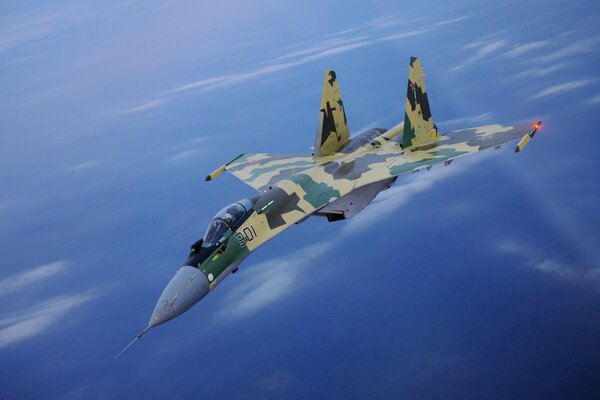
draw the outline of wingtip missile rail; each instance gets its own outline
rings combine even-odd
[[[534,124],[534,125],[530,131],[526,134],[523,137],[519,142],[515,148],[515,152],[519,152],[522,151],[529,142],[535,135],[537,131],[541,128],[542,122],[543,121],[539,121]]]
[[[214,171],[209,174],[205,177],[205,181],[209,181],[213,180],[220,175],[225,171],[226,165],[222,165]]]

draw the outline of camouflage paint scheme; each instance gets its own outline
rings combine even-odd
[[[230,236],[227,249],[235,249],[236,257],[245,256],[287,228],[314,214],[332,202],[364,186],[393,178],[408,172],[414,172],[443,162],[447,165],[454,159],[521,139],[516,151],[534,135],[541,123],[505,127],[497,124],[452,131],[440,135],[432,119],[424,78],[424,74],[419,58],[411,57],[407,89],[405,121],[388,130],[381,129],[367,132],[368,141],[350,152],[344,152],[357,138],[350,140],[346,116],[336,75],[334,71],[326,71],[313,156],[256,153],[240,155],[207,176],[206,180],[212,180],[224,171],[228,171],[244,182],[260,192],[251,214]],[[200,269],[206,274],[212,274],[211,289],[215,286],[221,275],[228,270],[224,263],[208,263]],[[233,238],[242,237],[242,242]]]
[[[351,138],[337,77],[334,71],[326,71],[318,119],[314,150],[312,156],[276,154],[242,154],[208,175],[205,180],[212,180],[227,170],[260,193],[256,196],[241,200],[224,208],[211,221],[205,237],[193,244],[188,258],[164,289],[156,305],[147,327],[119,353],[118,357],[150,329],[172,319],[186,311],[203,298],[231,272],[235,272],[242,261],[254,250],[289,227],[313,215],[326,216],[330,222],[350,218],[371,202],[379,192],[390,187],[399,175],[420,170],[441,163],[447,165],[454,159],[520,139],[515,151],[520,152],[535,135],[541,124],[513,126],[490,125],[453,131],[441,135],[432,118],[421,62],[413,56],[410,61],[404,121],[388,130],[372,129]]]

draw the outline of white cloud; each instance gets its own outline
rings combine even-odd
[[[453,71],[457,71],[463,69],[468,66],[472,64],[483,60],[489,57],[508,44],[508,41],[503,39],[497,39],[480,45],[477,51],[468,59],[462,64],[456,66],[451,69]]]
[[[377,43],[408,38],[439,29],[447,25],[468,19],[469,15],[436,22],[422,29],[398,32],[381,31],[388,27],[403,24],[407,21],[393,21],[389,19],[368,22],[357,28],[348,29],[329,35],[329,39],[321,40],[315,43],[303,43],[286,47],[295,49],[265,62],[260,66],[246,71],[221,75],[197,80],[177,86],[137,106],[124,110],[125,114],[141,113],[161,106],[173,100],[178,96],[193,92],[202,92],[230,87],[259,79],[320,59],[345,53]],[[484,52],[490,50],[484,48]]]
[[[131,114],[143,112],[156,108],[167,103],[170,100],[167,98],[157,99],[148,101],[142,104],[129,108],[122,111],[125,114]]]
[[[420,35],[434,30],[436,29],[432,27],[430,28],[426,28],[418,30],[409,31],[383,36],[377,39],[377,41],[389,41],[402,39]]]
[[[170,163],[179,161],[190,158],[191,157],[195,155],[199,152],[198,149],[193,149],[189,150],[186,150],[179,152],[168,158],[165,161]]]
[[[577,157],[567,158],[559,165],[546,165],[543,174],[525,171],[515,163],[505,163],[505,172],[520,189],[536,207],[538,214],[551,223],[553,228],[560,236],[563,242],[576,252],[579,259],[584,260],[587,265],[600,265],[600,254],[594,230],[581,223],[583,217],[576,212],[577,208],[591,206],[598,203],[598,196],[581,195],[563,188],[557,188],[555,183],[565,171],[565,164],[578,165],[581,161]],[[567,203],[573,206],[565,207]],[[574,168],[566,167],[570,171]]]
[[[582,39],[569,44],[561,45],[559,49],[544,55],[538,55],[530,59],[530,61],[540,63],[548,64],[564,58],[571,58],[575,56],[588,53],[596,50],[600,41],[600,36],[593,37]]]
[[[295,60],[285,62],[273,60],[268,65],[244,72],[227,74],[191,82],[174,88],[163,93],[160,98],[150,100],[138,106],[132,107],[122,111],[126,114],[131,114],[143,112],[156,108],[169,102],[179,95],[190,92],[202,92],[230,87],[265,77],[322,58],[351,51],[368,45],[370,41],[360,41],[346,44],[335,47],[323,49],[317,52],[312,49],[304,56]]]
[[[455,23],[467,20],[471,18],[470,16],[466,15],[458,17],[440,21],[433,23],[433,26],[441,26]]]
[[[490,113],[483,113],[477,115],[466,117],[452,119],[440,122],[439,124],[440,126],[444,125],[455,125],[464,124],[469,125],[473,124],[482,123],[490,120],[492,116]]]
[[[590,106],[600,104],[600,95],[596,95],[596,96],[589,98],[585,103],[585,104]]]
[[[66,318],[71,312],[97,297],[99,290],[93,289],[88,291],[74,295],[56,297],[46,301],[41,302],[28,309],[20,310],[9,315],[0,318],[0,349],[10,345],[15,344],[43,333],[55,326],[62,320]]]
[[[213,136],[209,135],[210,136],[205,136],[196,138],[191,140],[192,143],[198,143],[203,142],[207,140],[209,140],[213,138]]]
[[[503,54],[504,57],[509,58],[515,58],[526,54],[533,50],[548,46],[552,43],[548,41],[535,41],[537,42],[532,42],[516,46],[507,52]]]
[[[37,15],[30,13],[19,15],[13,15],[3,19],[0,30],[0,54],[29,42],[43,38],[51,34],[60,29],[61,21],[65,19],[67,13],[59,11]]]
[[[265,392],[285,392],[290,386],[298,381],[296,376],[286,372],[279,371],[256,383],[256,386],[261,390]]]
[[[340,54],[359,48],[366,46],[371,43],[367,40],[343,44],[335,47],[325,48],[319,47],[319,52],[314,49],[307,50],[308,53],[292,61],[284,62],[277,61],[277,59],[271,61],[269,64],[247,72],[228,74],[192,82],[175,88],[166,92],[167,95],[196,90],[207,90],[228,87],[240,84],[292,68],[315,60],[333,55]],[[305,51],[300,52],[305,53]]]
[[[495,52],[501,48],[507,45],[508,41],[502,39],[500,40],[496,40],[482,46],[478,50],[467,62],[473,62],[478,61],[485,58],[491,54]]]
[[[592,285],[596,290],[600,290],[600,268],[596,267],[588,267],[571,263],[564,262],[555,257],[548,255],[541,250],[532,246],[524,245],[514,241],[509,241],[498,242],[495,247],[500,253],[516,255],[524,259],[527,266],[533,268],[542,273],[550,275],[556,278],[576,283]]]
[[[545,67],[534,68],[528,69],[517,74],[512,77],[519,78],[537,78],[542,77],[559,70],[563,69],[572,63],[567,62],[563,62]]]
[[[60,261],[40,266],[30,270],[11,276],[0,281],[0,296],[12,293],[24,289],[41,281],[63,272],[67,269],[69,265],[66,261]]]
[[[539,92],[535,95],[530,98],[536,99],[570,91],[580,88],[589,84],[593,82],[593,79],[580,79],[582,80],[577,80],[563,83],[551,86]]]
[[[473,42],[468,44],[463,47],[463,49],[472,49],[480,47],[490,42],[490,40],[478,40],[480,41]]]
[[[101,164],[100,161],[96,160],[91,160],[93,161],[89,161],[78,164],[68,168],[68,171],[78,171],[91,169]]]
[[[55,36],[75,25],[86,23],[93,20],[104,18],[114,14],[124,8],[133,5],[136,1],[126,1],[113,4],[106,2],[88,2],[81,4],[71,4],[67,6],[44,6],[30,11],[3,15],[0,21],[0,54],[34,43],[39,42]]]
[[[252,274],[244,277],[244,281],[228,292],[224,302],[224,306],[218,311],[217,316],[226,319],[234,319],[251,315],[287,296],[293,293],[308,281],[307,274],[317,259],[322,261],[321,256],[338,242],[334,239],[323,243],[319,243],[308,246],[291,254],[277,258],[252,266]]]
[[[336,37],[311,45],[300,50],[289,52],[272,60],[274,62],[299,58],[309,55],[318,53],[325,50],[356,43],[371,39],[369,36],[359,36],[355,37]]]
[[[480,47],[493,41],[499,36],[504,34],[507,32],[504,30],[502,30],[486,35],[477,41],[476,42],[472,42],[468,44],[463,47],[465,49],[471,49],[475,48]]]

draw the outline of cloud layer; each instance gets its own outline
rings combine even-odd
[[[9,315],[1,317],[0,322],[0,349],[10,345],[15,344],[45,332],[50,328],[54,327],[76,309],[82,306],[97,297],[99,291],[94,289],[85,292],[73,295],[55,297],[45,301],[38,303],[27,309],[17,311]]]
[[[22,290],[30,286],[52,277],[55,275],[65,272],[69,266],[66,260],[43,265],[27,271],[11,276],[0,281],[0,296],[6,295],[18,291]]]
[[[341,54],[379,43],[404,39],[417,36],[441,29],[448,25],[468,19],[470,16],[461,16],[455,18],[433,22],[423,29],[404,30],[398,31],[397,26],[411,21],[398,21],[395,17],[383,18],[366,22],[357,28],[343,30],[332,34],[327,38],[318,42],[288,46],[288,50],[283,54],[265,62],[260,66],[244,71],[201,79],[179,85],[137,105],[126,108],[122,112],[126,114],[133,114],[151,110],[175,100],[177,97],[188,93],[201,92],[229,87],[260,79],[320,59]]]
[[[277,258],[252,266],[252,274],[244,277],[245,279],[236,287],[229,291],[225,299],[223,308],[217,314],[220,318],[231,319],[250,316],[265,307],[298,290],[306,281],[305,277],[313,263],[336,244],[336,239],[327,242],[310,245],[291,254]]]
[[[57,296],[46,300],[39,301],[33,305],[0,315],[0,350],[10,345],[15,344],[41,334],[54,327],[74,311],[98,296],[100,292],[97,287],[75,294]],[[43,287],[47,287],[50,279],[64,273],[69,269],[70,265],[66,260],[43,265],[11,276],[0,281],[0,296],[5,296],[20,292],[28,294],[25,290],[44,283]],[[10,304],[5,299],[4,306]],[[27,296],[27,298],[34,298],[34,296]]]
[[[532,95],[532,99],[536,99],[566,92],[575,90],[586,86],[592,83],[595,80],[589,79],[582,79],[580,80],[576,80],[554,85],[542,90],[533,96]]]
[[[596,267],[589,267],[565,262],[554,256],[549,255],[540,249],[532,246],[522,244],[515,241],[508,240],[500,242],[495,246],[500,253],[516,255],[520,257],[524,260],[526,265],[542,273],[547,274],[555,278],[565,280],[574,283],[589,285],[595,289],[600,291],[600,268]]]

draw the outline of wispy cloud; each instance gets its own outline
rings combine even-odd
[[[561,165],[553,166],[549,164],[544,169],[544,178],[538,173],[532,173],[523,170],[515,163],[505,163],[505,172],[520,189],[536,207],[540,216],[551,223],[554,231],[558,233],[565,244],[575,251],[579,259],[584,260],[587,265],[600,265],[600,254],[594,229],[579,221],[583,217],[578,217],[576,210],[580,207],[584,208],[598,203],[597,197],[585,191],[580,194],[576,191],[562,190],[556,188],[556,181],[563,179],[565,172],[576,168],[565,168],[564,163],[571,163],[573,167],[581,162],[577,157],[571,159],[567,157]],[[565,208],[566,202],[574,206]],[[574,173],[570,172],[565,175]]]
[[[232,319],[250,316],[265,307],[276,302],[285,296],[292,294],[308,281],[308,274],[315,261],[336,244],[336,239],[327,242],[311,245],[288,255],[277,258],[252,266],[252,275],[245,277],[245,281],[230,291],[225,299],[223,308],[218,311],[217,316],[226,319]]]
[[[473,56],[467,60],[470,63],[481,60],[485,58],[507,45],[507,40],[502,39],[500,40],[496,40],[482,46],[481,46]]]
[[[497,39],[480,45],[475,53],[463,63],[452,68],[451,71],[458,71],[465,68],[470,65],[477,62],[487,59],[491,56],[498,52],[501,48],[505,47],[508,43],[508,41],[504,39]]]
[[[536,41],[528,43],[517,45],[510,50],[503,54],[503,57],[510,58],[515,58],[526,54],[536,49],[542,48],[550,45],[552,43],[548,41]]]
[[[600,43],[600,35],[587,38],[581,39],[568,44],[561,45],[558,49],[542,55],[538,55],[530,59],[531,62],[541,63],[546,64],[556,62],[562,59],[589,53],[597,50]]]
[[[74,295],[56,297],[46,301],[41,302],[28,309],[18,311],[6,316],[0,317],[0,349],[10,345],[15,344],[41,334],[54,327],[76,309],[96,298],[99,294],[98,289],[93,289]]]
[[[563,83],[551,86],[539,92],[530,98],[536,99],[545,97],[574,90],[588,85],[594,81],[593,79],[582,79]]]
[[[191,140],[191,143],[196,143],[205,142],[203,141],[209,140],[213,138],[213,136],[209,135],[210,136],[205,136],[196,138]]]
[[[360,36],[336,36],[314,44],[306,46],[303,48],[289,52],[277,57],[270,62],[271,63],[275,62],[295,59],[314,54],[333,48],[334,48],[353,44],[373,39],[368,35],[362,35]]]
[[[177,153],[171,156],[164,161],[171,163],[176,162],[190,158],[195,155],[198,154],[199,150],[197,149],[192,149],[188,150],[185,150]]]
[[[462,16],[454,18],[435,22],[425,28],[390,32],[387,28],[397,26],[400,22],[389,19],[381,20],[376,23],[367,24],[355,29],[348,29],[331,35],[325,40],[287,47],[287,52],[263,63],[257,67],[244,71],[205,78],[182,84],[136,106],[126,108],[122,113],[129,114],[144,112],[166,104],[184,94],[202,92],[236,86],[248,82],[258,80],[313,61],[352,51],[378,43],[399,40],[424,34],[467,19],[470,16]],[[290,51],[291,47],[296,50]]]
[[[431,19],[431,16],[427,15],[420,17],[403,18],[403,15],[398,14],[386,16],[365,21],[357,26],[332,33],[319,38],[319,41],[333,37],[349,37],[353,34],[360,35],[369,35],[373,34],[376,36],[382,31],[390,31],[402,25],[411,25]],[[306,45],[307,41],[303,43],[297,44],[287,47],[301,47],[298,45]]]
[[[158,107],[168,102],[170,100],[167,98],[163,98],[161,99],[157,99],[148,101],[144,103],[129,108],[125,108],[121,113],[128,114],[133,114],[147,111]]]
[[[261,390],[265,392],[279,392],[279,393],[287,391],[291,385],[298,381],[296,376],[286,372],[279,371],[272,375],[256,383],[256,386]]]
[[[79,171],[91,169],[96,167],[102,163],[98,160],[93,160],[85,162],[69,167],[67,171]]]
[[[22,290],[40,282],[45,281],[53,276],[64,272],[70,265],[65,261],[53,262],[55,263],[46,264],[18,274],[11,276],[0,281],[0,296]]]
[[[490,120],[492,116],[490,113],[484,113],[476,115],[467,117],[465,117],[452,119],[440,122],[439,124],[440,126],[466,124],[464,125],[469,125],[473,124],[482,123]]]
[[[202,92],[230,87],[259,79],[322,58],[343,53],[363,47],[367,46],[371,43],[367,40],[340,45],[336,47],[323,49],[317,52],[311,51],[300,58],[285,62],[275,59],[268,65],[244,72],[228,74],[218,76],[199,80],[184,84],[169,90],[161,94],[160,98],[147,101],[137,106],[125,109],[122,113],[129,114],[144,112],[166,104],[172,101],[178,96],[186,93],[195,92]]]
[[[596,95],[596,96],[589,98],[585,103],[586,105],[591,106],[600,104],[600,95]]]
[[[27,43],[44,38],[60,30],[61,25],[68,19],[69,13],[63,10],[55,10],[51,12],[37,14],[29,13],[24,13],[20,15],[13,15],[3,18],[0,30],[0,55],[11,49],[19,47]]]
[[[536,270],[559,279],[570,281],[575,283],[591,285],[595,290],[600,290],[600,268],[596,267],[588,267],[571,263],[565,262],[554,256],[551,256],[539,249],[532,246],[524,245],[520,242],[508,240],[497,243],[495,247],[501,253],[516,255],[524,259],[526,265]]]
[[[124,1],[115,3],[109,2],[89,2],[59,6],[44,6],[28,11],[3,15],[0,21],[0,55],[21,47],[46,40],[59,34],[72,26],[107,17],[112,15],[138,2],[134,1]]]
[[[273,59],[273,63],[250,71],[224,75],[196,81],[177,87],[166,92],[166,96],[183,92],[206,90],[228,87],[254,80],[304,64],[315,60],[333,55],[340,54],[366,46],[371,42],[367,40],[364,40],[324,49],[304,55],[300,58],[287,62],[280,62]],[[167,99],[162,99],[163,104]]]
[[[502,30],[484,36],[478,40],[474,42],[469,43],[462,48],[467,49],[472,49],[480,47],[484,45],[492,42],[496,40],[499,36],[503,35],[507,32],[503,30]]]
[[[432,25],[437,27],[445,25],[452,24],[470,19],[471,17],[467,15],[463,15],[465,16],[461,16],[449,19],[436,22],[432,24]]]
[[[548,67],[531,68],[523,71],[513,76],[515,78],[536,78],[543,77],[547,75],[562,69],[572,64],[568,62],[563,62],[557,64],[546,66]]]
[[[432,25],[430,28],[424,28],[422,29],[409,31],[393,34],[383,36],[377,39],[378,42],[398,40],[416,36],[438,29]]]
[[[544,65],[540,68],[532,68],[516,76],[526,76],[541,77],[564,67],[567,63],[558,63],[564,58],[570,57],[590,52],[596,50],[600,41],[600,36],[587,38],[567,43],[564,42],[564,35],[560,35],[548,40],[541,40],[515,45],[501,54],[498,52],[508,46],[510,40],[497,37],[504,32],[497,32],[481,39],[475,42],[470,43],[464,46],[464,50],[473,50],[476,52],[464,62],[452,68],[451,71],[459,71],[477,62],[498,56],[507,59],[512,60],[522,56],[522,61],[529,63],[539,63]],[[535,53],[535,56],[527,57],[530,53]],[[546,66],[553,63],[554,65]]]

